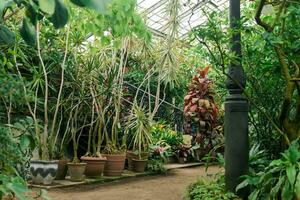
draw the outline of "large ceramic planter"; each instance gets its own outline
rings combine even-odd
[[[134,154],[133,151],[127,151],[126,155],[128,163],[128,170],[131,170],[132,172],[133,168],[133,164],[132,159],[137,159],[139,158],[138,155]],[[141,153],[142,160],[143,159],[147,159],[149,155],[149,153],[148,152],[145,152]]]
[[[147,160],[133,159],[132,158],[133,167],[133,171],[138,172],[144,172],[147,164]]]
[[[87,163],[86,168],[84,174],[88,177],[92,177],[101,176],[103,174],[104,168],[106,161],[106,157],[100,157],[102,158],[96,157],[90,157],[82,156],[81,159],[84,163]]]
[[[107,176],[120,176],[122,173],[124,168],[126,156],[125,152],[124,154],[104,154],[102,155],[105,156],[107,160],[104,169],[104,175]]]
[[[86,167],[86,163],[68,163],[68,168],[70,177],[70,181],[79,182],[83,181],[85,177],[84,178],[84,174]]]
[[[67,166],[68,160],[66,159],[62,159],[58,161],[58,167],[56,175],[55,180],[64,180],[66,176],[68,168]]]
[[[58,162],[57,160],[53,161],[35,160],[32,160],[30,163],[30,171],[32,180],[34,184],[40,184],[47,185],[51,185],[56,176],[57,171],[58,167]]]

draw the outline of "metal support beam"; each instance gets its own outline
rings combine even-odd
[[[240,182],[239,176],[247,174],[248,170],[249,145],[248,138],[248,102],[243,93],[243,89],[246,83],[244,72],[242,66],[241,41],[241,34],[239,30],[240,12],[240,0],[229,0],[230,20],[230,28],[233,33],[231,40],[231,51],[237,58],[233,59],[230,64],[228,73],[230,77],[227,81],[227,86],[229,94],[225,102],[225,177],[226,189],[229,191],[235,192],[235,188]],[[247,200],[247,191],[243,190],[238,195]]]

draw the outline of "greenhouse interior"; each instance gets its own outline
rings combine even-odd
[[[85,199],[96,200],[300,200],[300,0],[0,0],[0,200],[69,200]]]

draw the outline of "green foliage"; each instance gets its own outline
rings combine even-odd
[[[6,26],[0,24],[0,44],[6,44],[10,45],[14,44],[15,40],[15,37],[13,32],[9,30]]]
[[[299,189],[300,183],[300,160],[299,141],[293,141],[290,147],[282,153],[280,159],[274,160],[265,168],[261,168],[261,172],[251,174],[244,177],[244,181],[239,184],[236,189],[237,191],[242,188],[246,187],[250,187],[251,191],[249,198],[250,200],[263,199],[280,199],[291,200],[300,198],[300,193]]]
[[[85,7],[83,6],[90,8],[90,9],[94,9],[98,12],[103,14],[107,12],[107,9],[108,5],[113,1],[111,0],[104,0],[100,1],[96,0],[71,0],[71,2],[81,7]]]
[[[194,183],[188,187],[186,196],[188,200],[217,200],[215,199],[222,200],[237,200],[239,199],[235,194],[231,193],[225,191],[225,186],[224,177],[217,175],[215,179],[216,180],[210,180],[200,179],[195,183]]]
[[[129,120],[126,128],[132,133],[132,139],[133,151],[138,151],[138,154],[141,159],[141,153],[144,152],[148,152],[150,144],[152,143],[151,132],[150,133],[151,122],[148,115],[146,114],[144,110],[135,103],[132,108],[132,112],[130,116],[129,115]]]
[[[23,21],[22,26],[20,30],[20,34],[22,37],[28,44],[33,45],[35,44],[36,40],[36,32],[35,28],[33,24],[31,24],[30,20],[28,18],[24,18]]]
[[[266,150],[269,157],[273,158],[278,156],[282,148],[281,137],[276,130],[272,121],[278,125],[279,123],[279,115],[283,99],[283,95],[278,95],[284,93],[285,84],[282,76],[277,54],[274,51],[274,46],[270,44],[270,40],[280,37],[276,28],[276,34],[272,34],[274,38],[268,38],[270,34],[265,34],[265,31],[253,21],[257,3],[247,1],[243,3],[242,16],[240,24],[240,30],[242,34],[243,59],[242,63],[245,74],[247,78],[247,86],[245,90],[250,103],[249,121],[250,139],[253,143],[260,141],[261,148]],[[214,12],[210,13],[203,11],[208,19],[206,23],[194,29],[191,35],[191,42],[196,46],[190,50],[198,55],[204,62],[212,67],[214,73],[210,77],[216,86],[216,92],[220,95],[222,103],[225,101],[226,93],[226,79],[228,75],[227,68],[230,60],[237,59],[229,53],[229,45],[232,31],[223,28],[229,26],[227,12],[223,13]],[[298,23],[295,22],[292,16],[297,16],[288,11],[287,14],[291,20],[286,20],[286,25],[290,27],[285,29],[288,32],[294,32],[294,34],[287,34],[296,36],[298,29]],[[297,41],[291,37],[283,39],[287,44],[291,41]],[[297,4],[290,4],[293,8]]]
[[[8,128],[0,126],[0,155],[1,153],[0,162],[0,200],[5,195],[14,195],[22,200],[25,199],[24,193],[28,191],[26,183],[20,176],[17,170],[17,167],[25,164],[26,158],[22,152],[23,148],[27,148],[28,143],[23,141],[25,140],[21,138],[19,142],[16,138],[13,138]]]
[[[157,173],[161,174],[162,173],[166,173],[167,170],[166,169],[164,166],[164,162],[160,159],[150,159],[147,161],[147,165],[146,167],[147,171],[154,172],[152,173]]]
[[[2,197],[12,195],[16,197],[21,200],[25,200],[28,199],[25,195],[25,193],[29,191],[26,185],[26,183],[21,177],[15,176],[8,175],[10,176],[8,176],[1,173],[0,174],[0,199],[2,199]]]
[[[172,130],[169,126],[164,123],[160,122],[157,122],[151,126],[151,131],[153,144],[156,144],[160,142],[164,142],[165,143],[171,147],[174,148],[179,145],[183,143],[183,140],[182,133]]]
[[[53,24],[56,29],[63,28],[68,21],[68,10],[64,4],[62,0],[55,0],[55,10],[53,14],[50,19],[50,20]]]

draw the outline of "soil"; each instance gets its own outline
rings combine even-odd
[[[122,180],[115,183],[104,184],[83,185],[74,187],[59,189],[49,190],[48,195],[54,200],[80,200],[84,199],[91,200],[162,200],[182,200],[185,192],[188,185],[196,181],[198,177],[207,177],[219,171],[220,169],[214,166],[210,167],[206,173],[205,167],[201,166],[201,167],[188,168],[176,169],[169,171],[167,175],[162,175],[142,177],[126,180]]]

